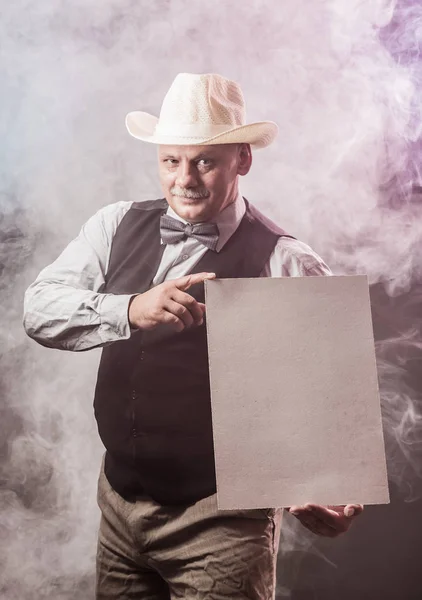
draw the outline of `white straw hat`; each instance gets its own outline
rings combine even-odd
[[[240,85],[217,74],[194,74],[182,73],[177,75],[164,99],[159,118],[145,112],[135,111],[128,114],[126,118],[126,125],[129,132],[133,137],[150,143],[174,145],[202,145],[240,143],[249,143],[255,148],[264,148],[273,142],[279,130],[275,122],[267,121],[245,124],[245,104]]]

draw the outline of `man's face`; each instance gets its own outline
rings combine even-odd
[[[184,146],[173,146],[165,145],[159,146],[158,156],[159,164],[159,176],[164,195],[168,203],[177,214],[188,222],[195,223],[209,221],[228,205],[235,200],[238,192],[237,182],[238,176],[246,174],[249,170],[251,163],[251,153],[249,144],[226,144],[228,145]]]

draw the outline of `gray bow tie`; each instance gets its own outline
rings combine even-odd
[[[162,240],[164,244],[173,244],[179,242],[187,237],[191,237],[197,240],[211,250],[216,251],[219,235],[218,226],[214,223],[186,224],[165,214],[161,216],[160,225],[160,232]]]

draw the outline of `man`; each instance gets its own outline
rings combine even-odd
[[[281,509],[217,511],[213,449],[203,280],[216,277],[240,277],[330,275],[328,267],[309,247],[286,234],[245,201],[239,193],[238,178],[248,173],[252,164],[251,146],[259,149],[272,143],[278,128],[272,121],[245,125],[243,97],[239,85],[218,75],[179,74],[164,99],[159,119],[143,112],[130,113],[125,121],[132,136],[158,145],[159,175],[165,199],[138,203],[119,202],[104,208],[91,218],[54,263],[43,270],[26,293],[24,325],[28,334],[44,346],[77,351],[103,346],[94,401],[96,419],[106,453],[99,480],[98,501],[102,512],[97,557],[97,599],[165,598],[204,599],[236,598],[267,599],[274,596],[275,569],[281,514]],[[290,509],[305,526],[319,535],[333,536],[348,529],[353,518],[362,511],[361,505],[327,508],[309,505]]]

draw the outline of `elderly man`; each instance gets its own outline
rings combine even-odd
[[[141,111],[128,114],[126,123],[131,136],[158,145],[159,175],[165,199],[144,202],[117,202],[98,211],[54,263],[44,269],[26,293],[24,325],[28,334],[44,346],[77,351],[103,346],[94,403],[99,433],[107,451],[99,478],[98,501],[102,513],[97,554],[97,599],[104,599],[266,599],[274,597],[275,575],[281,508],[225,511],[217,510],[203,283],[206,278],[329,275],[329,268],[309,247],[293,238],[263,216],[239,194],[238,179],[249,172],[252,162],[251,147],[260,148],[270,145],[278,131],[273,122],[245,123],[243,96],[239,85],[218,75],[179,74],[165,97],[159,119]],[[346,530],[362,506],[330,507],[309,506],[289,508],[312,532],[332,537]]]

